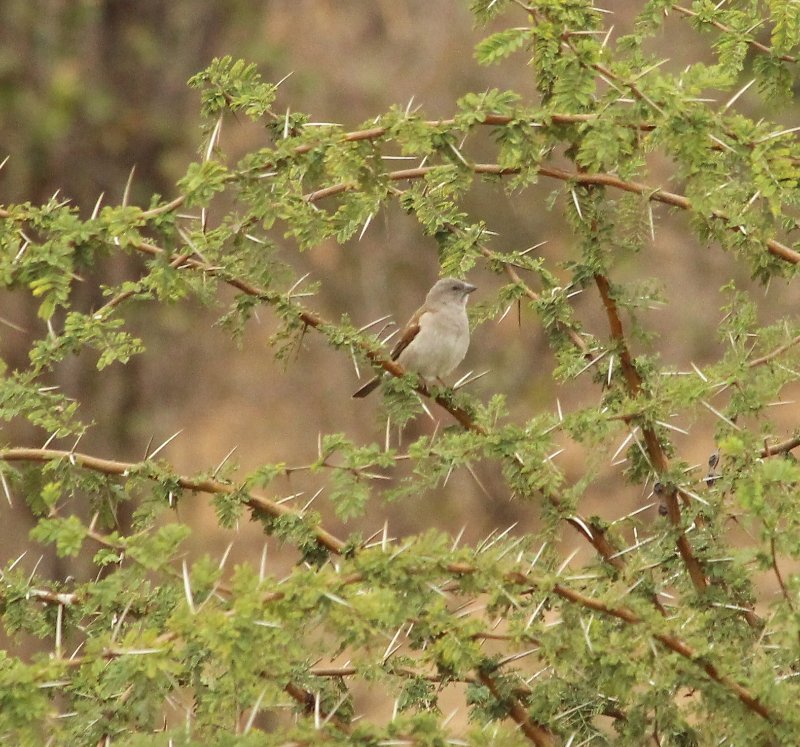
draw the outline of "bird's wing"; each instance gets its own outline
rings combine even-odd
[[[421,328],[421,324],[426,323],[422,320],[427,310],[422,306],[411,318],[404,329],[402,335],[393,348],[390,354],[390,359],[396,361],[404,350],[408,347],[418,334]],[[365,397],[375,389],[381,381],[383,374],[380,374],[369,381],[352,395],[355,398],[361,398]]]
[[[390,356],[393,361],[397,360],[402,352],[407,348],[416,337],[420,331],[423,317],[427,310],[423,307],[416,312],[411,318],[404,329],[402,335],[393,348]]]

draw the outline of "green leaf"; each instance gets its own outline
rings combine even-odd
[[[30,532],[30,539],[45,544],[55,544],[58,557],[68,557],[78,555],[88,531],[78,517],[73,515],[65,518],[40,519],[38,523]]]
[[[191,163],[186,174],[178,183],[179,189],[185,194],[187,206],[207,204],[215,194],[224,191],[227,175],[227,170],[224,165],[218,162],[209,160],[201,163]]]
[[[520,27],[505,30],[491,34],[476,45],[475,56],[479,64],[486,65],[494,64],[509,56],[514,52],[522,48],[531,38],[530,27]]]

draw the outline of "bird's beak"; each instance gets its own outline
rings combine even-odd
[[[464,285],[464,292],[465,294],[469,294],[476,290],[477,288],[478,287],[473,285],[466,283]]]

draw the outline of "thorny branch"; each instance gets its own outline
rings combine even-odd
[[[190,258],[181,266],[188,266],[207,275],[219,277],[229,285],[249,296],[254,297],[274,305],[279,300],[279,295],[273,291],[263,289],[241,278],[229,275],[221,268],[209,265],[200,259]],[[444,409],[448,412],[466,429],[481,434],[485,434],[484,429],[474,421],[469,413],[451,403],[441,395],[432,396],[424,384],[419,384],[416,389],[421,395],[431,397]],[[374,349],[364,344],[360,349],[368,359],[396,377],[402,377],[405,373],[403,367],[384,355],[383,351]],[[296,305],[298,319],[308,327],[319,330],[329,326],[328,322],[314,312]],[[140,242],[135,247],[138,251],[154,256],[166,255],[166,250],[149,242]]]
[[[604,528],[597,522],[584,518],[578,514],[573,514],[564,519],[590,543],[604,560],[619,569],[624,565],[616,550],[606,537]],[[220,276],[225,282],[248,295],[259,298],[268,303],[274,303],[278,297],[275,293],[258,287],[240,278],[228,276],[218,268],[210,266],[198,259],[188,259],[186,265],[210,275]],[[444,409],[453,415],[465,429],[486,436],[486,430],[473,420],[469,413],[451,404],[444,396],[438,395],[433,399]],[[368,359],[382,367],[394,376],[402,376],[404,371],[400,365],[385,357],[381,353],[365,345],[360,348]],[[320,330],[330,325],[325,320],[316,314],[297,305],[297,317],[309,327]],[[153,244],[142,242],[136,248],[153,256],[161,255],[166,251]],[[545,498],[557,509],[561,509],[562,501],[552,493],[548,493]],[[423,395],[430,396],[423,384],[416,389]]]
[[[689,211],[694,210],[690,200],[684,196],[637,182],[624,180],[612,174],[572,172],[557,167],[541,166],[536,169],[540,175],[575,184],[612,187],[627,192],[641,195],[647,199]],[[800,264],[800,253],[775,239],[771,238],[762,242],[769,252],[778,258],[793,264]],[[414,168],[386,172],[385,177],[392,181],[420,179],[441,166],[423,166]],[[306,194],[306,201],[313,202],[340,193],[358,188],[357,184],[350,182],[342,182]],[[475,163],[468,167],[476,174],[488,174],[500,176],[521,173],[521,167],[507,167],[491,163]],[[716,210],[710,216],[721,221],[728,221],[728,216],[722,211]],[[746,233],[745,227],[741,225],[727,227],[733,232]]]
[[[627,181],[612,174],[598,173],[578,173],[551,166],[539,166],[537,170],[540,175],[574,184],[606,186],[643,196],[647,199],[689,211],[694,210],[691,201],[683,195],[632,181]],[[794,265],[800,263],[800,253],[775,239],[764,239],[763,243],[771,254]],[[387,127],[376,127],[369,129],[345,133],[341,137],[341,142],[353,142],[365,140],[378,140],[390,133]],[[357,188],[356,184],[343,182],[313,191],[306,195],[307,201],[312,202]],[[384,175],[391,181],[398,181],[422,178],[437,166],[421,166],[414,168],[388,172]],[[514,167],[503,167],[498,164],[478,163],[469,165],[475,174],[509,175],[519,173],[522,169]],[[145,220],[176,210],[184,203],[185,197],[180,195],[169,202],[141,213],[141,218]],[[547,115],[550,121],[557,124],[575,124],[594,120],[599,115],[589,114],[556,114]],[[513,116],[488,114],[478,124],[492,126],[504,126],[514,121]],[[319,147],[319,143],[307,143],[294,148],[294,155],[305,154]],[[432,126],[450,127],[457,125],[454,118],[427,122]],[[728,216],[722,211],[714,211],[710,217],[722,221],[728,220]],[[731,231],[746,233],[743,225],[728,226]],[[0,218],[9,218],[11,214],[8,210],[0,207]],[[645,123],[636,126],[642,130],[654,129],[655,125]],[[715,144],[712,148],[721,147]]]
[[[800,436],[795,436],[773,446],[765,445],[764,449],[761,450],[760,455],[763,458],[767,458],[774,455],[785,454],[800,446]]]
[[[538,171],[540,175],[575,184],[606,186],[641,195],[648,199],[686,210],[693,210],[691,202],[684,196],[623,179],[610,174],[575,173],[549,166],[540,166]],[[74,453],[28,449],[13,449],[2,453],[2,459],[43,461],[70,457],[86,468],[120,475],[137,465],[111,461]],[[186,254],[179,254],[171,261],[174,267],[189,266],[205,273],[219,275],[228,283],[242,292],[269,301],[273,299],[270,293],[212,267]],[[770,712],[742,686],[718,672],[714,666],[697,660],[709,677],[730,690],[749,708],[765,718],[774,718]],[[558,585],[553,591],[563,598],[634,624],[642,621],[635,614],[624,608],[612,609]],[[579,517],[567,519],[589,540],[606,560],[616,565],[622,560],[610,557],[616,552],[601,533],[589,531],[590,524]],[[180,478],[180,487],[201,492],[233,493],[236,488],[218,481]],[[630,390],[635,395],[641,385],[624,341],[620,324],[618,341],[621,345],[622,367]],[[250,495],[246,501],[252,510],[278,516],[295,512],[266,498]],[[696,587],[704,588],[707,582],[695,558],[680,543],[686,539],[682,534],[678,546]],[[676,637],[656,634],[655,638],[670,650],[692,661],[696,661],[696,652]],[[800,262],[800,254],[774,239],[767,239],[764,243],[770,253],[793,264]],[[428,166],[389,172],[386,176],[391,182],[422,178],[436,167]],[[341,554],[344,542],[318,527],[314,533],[319,544],[334,553]],[[341,183],[307,194],[308,201],[312,202],[358,187],[353,184]],[[462,426],[480,433],[482,429],[464,412],[437,398],[437,402],[454,416]],[[668,467],[654,433],[644,435],[653,465]],[[347,142],[380,138],[387,134],[386,128],[376,128],[344,134],[342,139]],[[379,352],[364,349],[368,358],[396,376],[403,375],[402,369],[393,362],[382,358]],[[475,174],[505,175],[520,172],[494,164],[475,164],[471,167]],[[70,604],[73,596],[32,589],[31,595],[46,601]],[[177,209],[185,199],[181,195],[170,202],[141,214],[145,219]],[[308,326],[318,329],[327,323],[314,313],[298,307],[298,317]],[[794,438],[782,444],[765,448],[762,456],[793,450],[800,442],[800,438]],[[783,352],[800,339],[796,338],[769,354],[751,361],[749,365],[761,365]],[[590,121],[595,115],[552,115],[552,121],[567,123]],[[510,117],[487,115],[482,124],[503,125],[511,121]],[[165,250],[143,241],[137,249],[154,256]],[[604,301],[610,300],[607,278],[597,281]],[[614,318],[619,322],[618,312],[605,304],[614,335]],[[570,336],[576,347],[585,351],[585,342],[576,333]],[[113,298],[101,311],[111,308],[127,298],[128,294]],[[317,145],[306,144],[294,150],[298,154],[312,151]],[[506,271],[514,282],[519,282],[519,277],[512,267],[506,265]],[[470,567],[449,567],[452,573],[471,573]],[[517,721],[527,734],[524,718],[528,718],[523,709]],[[527,296],[535,301],[539,296],[528,288]],[[452,119],[433,123],[444,126],[455,123]],[[726,220],[724,213],[714,212],[713,218]],[[0,208],[0,217],[9,217],[9,213]],[[673,493],[674,506],[678,511],[677,496]],[[731,230],[744,232],[743,227],[735,226]],[[651,125],[642,125],[642,129],[652,129]],[[670,510],[670,517],[674,523],[676,518]],[[684,8],[676,7],[679,12],[686,12]],[[540,727],[530,724],[534,731]]]
[[[715,665],[702,656],[694,649],[676,636],[663,633],[652,633],[653,637],[671,651],[693,662],[705,671],[710,678],[730,691],[751,710],[764,718],[773,722],[781,721],[779,717],[744,687],[728,676],[720,672]],[[552,591],[560,597],[634,625],[641,623],[642,619],[629,609],[620,607],[615,608],[561,585],[556,585]]]
[[[595,280],[606,311],[612,339],[616,344],[621,366],[630,396],[635,399],[641,392],[642,382],[634,363],[624,335],[624,331],[615,300],[612,295],[608,279],[602,274],[596,273]],[[685,534],[681,529],[681,518],[677,488],[673,486],[664,495],[670,521],[678,532],[677,546],[686,566],[695,589],[700,592],[705,591],[708,585],[707,579],[699,562],[695,556]],[[653,468],[657,474],[662,475],[668,471],[669,463],[653,428],[645,424],[641,426],[647,452]]]
[[[747,365],[751,368],[757,367],[765,364],[782,354],[800,342],[800,334],[766,354],[758,358],[749,361]]]
[[[603,527],[576,514],[565,518],[596,550],[607,562],[618,568],[623,567],[623,562],[616,552],[616,548],[607,541]],[[217,267],[213,267],[198,259],[189,257],[181,266],[188,266],[207,274],[220,276],[224,281],[244,293],[272,303],[278,298],[276,294],[258,287],[240,278],[228,276],[224,271]],[[453,405],[438,395],[435,401],[454,416],[463,427],[478,433],[484,433],[483,429],[473,421],[470,415]],[[382,358],[380,353],[364,346],[363,351],[369,359],[380,365],[392,375],[399,376],[404,373],[401,367],[392,361]],[[298,306],[297,313],[300,320],[309,327],[320,329],[328,324],[324,320],[312,312]],[[140,242],[136,248],[145,253],[155,256],[164,254],[166,250],[147,242]],[[411,174],[421,175],[427,173],[427,169],[413,169],[393,173],[407,179]],[[373,130],[352,133],[352,139],[366,139],[375,135],[379,128]],[[578,347],[585,352],[585,344],[576,333],[570,336]],[[556,508],[560,508],[560,501],[557,496],[547,494],[547,498]],[[696,586],[702,575],[702,571],[695,570],[691,575]],[[667,200],[683,199],[669,193],[663,193]],[[491,165],[486,171],[497,173],[497,169]],[[597,175],[577,174],[578,177],[597,177]],[[428,394],[424,387],[419,387],[420,394]],[[681,553],[688,555],[690,550],[687,546]],[[679,543],[686,543],[685,537],[681,536]],[[336,190],[347,188],[337,184]],[[509,267],[512,273],[511,277],[517,274]],[[186,257],[182,253],[179,258]]]
[[[503,268],[510,280],[522,288],[525,295],[531,302],[536,303],[540,300],[540,295],[530,288],[528,284],[524,282],[513,266],[507,262],[504,262],[502,256],[492,251],[485,246],[481,246],[480,249],[482,255],[488,260],[503,261]],[[591,354],[585,340],[576,330],[569,326],[559,322],[559,326],[562,332],[567,335],[575,348],[587,359],[591,359]]]
[[[789,608],[793,612],[795,612],[794,604],[786,586],[784,579],[779,567],[777,559],[776,544],[774,534],[770,539],[770,547],[772,568],[777,580],[783,596]]]
[[[604,275],[597,273],[594,278],[606,311],[612,338],[617,346],[621,366],[631,398],[635,398],[641,393],[642,381],[633,361],[625,336],[615,299],[612,294],[609,281]],[[679,553],[686,567],[693,585],[697,592],[704,592],[709,588],[709,582],[702,565],[696,556],[681,524],[680,496],[688,503],[689,499],[677,486],[669,485],[659,497],[664,501],[670,522],[678,533],[676,542]],[[646,424],[642,424],[641,429],[645,444],[646,451],[653,469],[659,477],[669,470],[669,461],[654,429]],[[763,626],[763,622],[753,609],[749,608],[743,611],[743,617],[752,628],[759,629]]]
[[[678,5],[673,5],[672,9],[690,18],[700,18],[702,23],[710,24],[722,32],[734,35],[739,33],[730,27],[717,20],[708,20],[701,18],[699,13]],[[760,53],[771,57],[775,56],[772,49],[754,39],[748,37],[746,40],[747,44]],[[794,56],[786,54],[776,56],[779,60],[792,63],[796,63],[799,59]]]
[[[124,475],[133,473],[142,465],[103,459],[83,453],[41,449],[20,449],[0,450],[0,460],[11,462],[18,461],[55,461],[66,459],[77,466],[109,475]],[[522,730],[535,744],[547,747],[553,744],[548,731],[520,716],[526,711],[516,698],[512,698],[509,707],[512,718],[519,723]],[[249,492],[243,502],[256,514],[263,513],[276,517],[287,515],[302,515],[298,511],[259,495]],[[235,486],[209,479],[198,480],[180,475],[175,475],[177,484],[184,489],[197,492],[231,494],[238,491]],[[313,530],[318,543],[336,555],[343,555],[345,542],[316,525]],[[314,712],[316,696],[290,681],[285,687],[286,692],[302,705],[307,712]],[[46,602],[68,605],[74,604],[77,599],[76,594],[62,594],[32,589],[30,595]],[[470,574],[476,571],[474,567],[460,563],[452,563],[447,566],[448,571],[455,574]],[[363,580],[363,574],[355,573],[344,579],[343,584],[353,584]],[[327,717],[340,729],[347,730],[347,724],[332,713]],[[283,597],[282,593],[276,592],[269,595],[264,601],[273,601]],[[74,659],[69,662],[70,667],[80,666],[83,660]],[[160,638],[159,643],[168,643],[172,636],[168,635]],[[113,656],[118,654],[113,651],[108,651]]]
[[[710,25],[725,33],[735,36],[740,33],[730,27],[715,19],[709,20],[702,18],[700,14],[687,8],[677,5],[672,5],[671,8],[684,16],[691,18],[698,18],[701,23],[711,24]],[[769,47],[748,36],[745,40],[748,45],[758,52],[771,57],[774,56],[774,51]],[[536,15],[538,11],[536,7],[521,0],[513,0],[514,3],[530,14]],[[777,59],[787,62],[794,63],[798,61],[797,57],[786,54],[777,56]],[[669,8],[665,8],[664,12],[668,14]],[[721,4],[717,4],[717,9]]]
[[[772,722],[779,722],[781,718],[747,689],[731,677],[721,672],[713,663],[676,635],[654,631],[649,634],[669,650],[701,668],[709,678],[733,694],[751,711]],[[645,624],[644,619],[628,607],[613,607],[602,601],[585,595],[561,583],[541,582],[529,574],[511,570],[504,575],[505,580],[526,589],[552,593],[572,603],[620,620],[630,625]],[[125,475],[136,471],[142,464],[128,463],[103,459],[82,453],[43,449],[12,448],[0,450],[0,461],[43,462],[65,460],[83,468],[111,475]],[[179,475],[173,476],[184,489],[208,493],[233,493],[237,488],[214,480],[197,480]],[[249,493],[244,501],[253,510],[274,516],[299,515],[297,511],[268,499]],[[340,555],[344,552],[344,543],[320,527],[313,529],[318,542],[335,554]],[[455,576],[475,574],[478,569],[469,563],[451,562],[442,566],[446,572]],[[364,581],[362,572],[354,572],[340,580],[344,586]],[[282,592],[272,592],[263,600],[267,602],[283,598]],[[162,637],[157,643],[164,643],[170,639]]]
[[[523,705],[513,697],[508,705],[509,714],[529,740],[539,747],[552,747],[555,743],[551,732],[531,719]],[[478,679],[491,693],[498,702],[507,702],[507,698],[500,692],[496,682],[489,674],[481,671],[478,675]]]
[[[0,450],[0,460],[7,461],[45,462],[65,460],[77,466],[104,474],[124,476],[132,474],[146,463],[131,463],[105,459],[78,452],[46,449],[22,448]],[[209,478],[197,479],[177,474],[176,479],[178,485],[185,490],[210,494],[225,494],[230,495],[239,492],[236,486]],[[298,514],[293,509],[260,495],[250,492],[244,501],[256,514],[264,514],[275,517]],[[346,543],[318,526],[314,530],[316,540],[320,546],[337,555],[342,553]]]

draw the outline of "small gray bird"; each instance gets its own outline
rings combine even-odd
[[[405,369],[416,373],[426,380],[442,379],[459,365],[466,355],[470,337],[466,306],[469,294],[476,290],[476,286],[457,279],[447,277],[436,282],[427,295],[424,303],[410,319],[390,355],[392,361],[396,361]],[[365,384],[352,395],[356,398],[365,397],[377,387],[382,377],[378,375]]]

